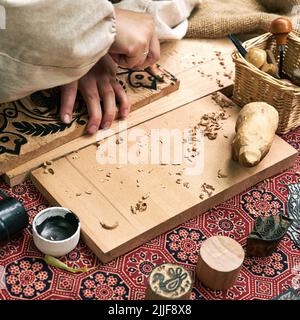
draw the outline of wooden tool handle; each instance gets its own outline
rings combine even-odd
[[[292,24],[290,20],[286,18],[281,17],[272,21],[270,29],[270,32],[274,34],[276,37],[277,45],[286,45],[287,41],[287,37],[288,35],[292,30]]]

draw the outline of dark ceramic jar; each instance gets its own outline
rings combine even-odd
[[[13,198],[6,195],[0,191],[0,195],[2,198],[0,201],[0,243],[7,242],[15,235],[27,227],[29,223],[29,219],[28,215],[26,211],[20,202]]]

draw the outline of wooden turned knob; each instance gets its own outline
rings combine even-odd
[[[280,17],[272,21],[270,29],[270,32],[274,34],[276,37],[277,45],[286,45],[287,41],[287,36],[292,30],[292,24],[290,20],[286,18]]]
[[[152,271],[148,279],[148,286],[146,292],[146,300],[189,300],[192,291],[193,283],[190,273],[184,268],[180,266],[168,263],[157,266],[153,271]]]
[[[214,236],[204,241],[201,246],[196,271],[197,278],[207,287],[214,290],[222,290],[227,289],[234,285],[245,257],[245,253],[241,245],[231,238],[223,236]]]

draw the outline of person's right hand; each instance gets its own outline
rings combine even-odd
[[[143,69],[152,65],[160,59],[160,44],[156,34],[154,22],[151,16],[147,14],[124,10],[120,9],[116,9],[117,27],[117,33],[115,41],[111,47],[109,53],[118,65],[127,68]]]

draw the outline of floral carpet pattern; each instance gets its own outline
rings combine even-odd
[[[195,277],[195,268],[197,261],[197,255],[202,242],[209,237],[215,235],[221,235],[228,236],[236,240],[245,247],[247,237],[251,231],[256,217],[274,215],[281,213],[287,214],[286,203],[288,192],[287,184],[300,183],[300,155],[291,169],[274,177],[264,181],[203,214],[152,240],[142,246],[103,266],[84,243],[80,242],[76,249],[66,256],[63,261],[72,267],[87,267],[91,270],[84,274],[72,274],[49,266],[44,262],[42,254],[36,249],[33,243],[30,227],[17,237],[5,245],[0,246],[0,299],[22,299],[26,300],[35,299],[67,299],[71,300],[111,299],[115,300],[132,299],[144,299],[147,280],[148,276],[155,266],[165,262],[171,262],[184,266]],[[224,291],[213,291],[204,287],[196,280],[193,288],[192,299],[243,299],[273,299],[289,290],[300,290],[300,251],[288,236],[285,236],[276,250],[271,256],[262,258],[252,257],[246,257],[238,279],[233,287]],[[0,188],[21,201],[29,213],[31,224],[35,215],[47,206],[46,202],[30,181],[11,189],[0,181]],[[300,151],[300,128],[282,137]]]

